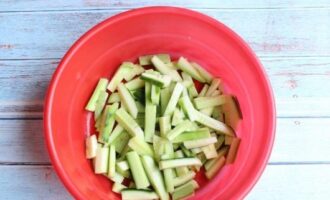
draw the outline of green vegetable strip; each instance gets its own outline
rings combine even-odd
[[[195,158],[182,158],[178,159],[175,159],[163,160],[159,162],[159,167],[162,171],[162,169],[173,168],[184,166],[188,166],[197,165],[197,166],[202,165],[201,161],[199,159]]]
[[[163,89],[162,88],[160,97],[161,107],[161,111],[162,115],[164,113],[168,103],[170,99],[171,95],[170,87],[168,87]]]
[[[116,152],[115,147],[114,145],[110,145],[109,156],[109,162],[108,166],[109,164],[108,171],[108,177],[113,178],[115,174],[116,158]]]
[[[102,91],[106,91],[106,88],[108,83],[108,79],[102,78],[98,81],[98,83],[96,87],[93,92],[93,93],[88,102],[85,108],[88,111],[95,111],[97,102],[98,99],[100,94]]]
[[[144,82],[141,78],[140,80],[140,77],[138,77],[126,83],[125,84],[126,88],[131,91],[134,90],[142,88],[145,86],[145,80]]]
[[[180,83],[176,83],[176,84],[170,99],[164,112],[164,116],[168,115],[172,115],[175,109],[181,95],[184,88],[184,86]]]
[[[205,84],[202,89],[198,96],[198,97],[202,97],[205,96],[205,95],[209,88],[209,85]]]
[[[196,117],[196,121],[203,125],[213,129],[217,131],[218,132],[228,135],[233,136],[234,134],[233,130],[228,126],[222,122],[216,120],[204,114],[197,111],[195,113]]]
[[[120,84],[124,78],[133,68],[133,65],[135,64],[128,62],[123,62],[110,81],[107,87],[108,90],[112,92],[114,92],[117,88],[118,84]]]
[[[172,142],[175,143],[179,143],[190,140],[194,140],[199,139],[206,138],[210,137],[210,133],[208,128],[200,128],[200,129],[193,131],[188,131],[183,133],[176,137],[175,138]]]
[[[211,82],[214,78],[213,75],[212,75],[206,70],[198,64],[193,62],[191,64],[199,73],[206,81],[206,82],[211,83]]]
[[[112,191],[116,193],[120,193],[123,189],[128,188],[126,186],[121,184],[122,183],[116,183],[116,182],[113,184]]]
[[[133,151],[126,154],[127,160],[132,173],[135,184],[137,189],[141,189],[149,187],[150,184],[146,174],[143,167],[141,160],[137,152],[136,152]]]
[[[163,75],[152,73],[151,73],[146,72],[142,74],[140,78],[145,81],[150,82],[150,83],[158,86],[162,88],[169,86],[169,85],[171,82],[171,77],[167,75]]]
[[[113,93],[109,96],[108,103],[111,103],[120,102],[120,97],[118,93],[116,92]]]
[[[160,131],[160,135],[163,137],[166,137],[167,133],[171,130],[170,117],[168,116],[163,116],[165,117],[160,117],[159,120]]]
[[[97,120],[101,114],[103,109],[104,109],[105,104],[109,94],[105,91],[102,91],[100,94],[98,99],[97,102],[94,114],[94,119]]]
[[[203,83],[205,82],[204,78],[200,75],[198,71],[185,59],[186,58],[180,57],[177,64],[178,68],[182,70],[183,71],[188,74],[195,79]]]
[[[118,86],[118,92],[122,101],[121,101],[125,108],[131,115],[134,118],[136,118],[138,113],[138,110],[134,99],[127,88],[126,88],[124,84],[120,83]]]
[[[174,177],[173,183],[175,187],[179,186],[186,183],[191,180],[195,177],[196,173],[192,171],[189,171],[189,172],[183,175],[179,176],[175,178]]]
[[[160,97],[161,88],[155,85],[152,85],[151,88],[151,102],[155,105],[159,105]]]
[[[157,70],[161,73],[165,75],[167,75],[171,77],[173,81],[182,81],[182,79],[177,71],[169,68],[165,63],[161,61],[161,59],[156,56],[153,56],[151,59],[151,61]]]
[[[166,191],[164,182],[163,177],[160,171],[156,165],[152,157],[146,156],[142,156],[142,163],[152,186],[155,190],[159,196],[161,200],[169,200],[169,196],[167,192]]]
[[[205,95],[206,96],[211,96],[211,95],[219,86],[221,82],[221,80],[219,79],[213,79],[211,84]]]
[[[188,120],[186,120],[182,122],[173,129],[167,133],[166,137],[171,141],[176,137],[182,133],[186,131],[190,128],[191,124],[192,123]]]
[[[116,183],[122,183],[124,179],[124,177],[117,173],[116,172],[113,178],[107,177],[111,179],[109,180],[111,180]]]
[[[208,179],[210,179],[214,177],[218,172],[225,164],[226,160],[222,155],[221,157],[219,157],[216,161],[209,169],[210,170],[207,170],[205,174]]]
[[[179,103],[181,107],[182,107],[184,111],[188,116],[188,117],[191,121],[195,121],[196,119],[195,111],[196,113],[196,111],[188,96],[184,96],[180,98]]]
[[[99,141],[103,143],[107,143],[109,138],[109,136],[114,126],[115,122],[115,113],[119,106],[119,104],[118,103],[114,103],[114,104],[106,106],[102,115],[101,121],[100,124],[100,128]]]
[[[199,139],[187,141],[184,142],[184,146],[189,149],[195,148],[202,147],[212,144],[216,143],[217,142],[217,138],[215,137],[210,137],[206,138]]]
[[[199,97],[194,99],[194,103],[197,109],[202,109],[216,106],[223,105],[225,102],[225,97],[222,95],[217,95],[219,96],[207,97]]]
[[[128,143],[130,136],[126,131],[124,131],[112,142],[113,143],[111,144],[115,146],[115,150],[119,153],[122,153],[123,149],[124,150]]]
[[[210,145],[202,147],[201,148],[207,159],[209,159],[216,158],[217,156],[217,151],[214,144],[210,144]]]
[[[142,139],[144,138],[144,134],[143,131],[133,118],[124,110],[126,109],[121,108],[116,112],[115,117],[116,121],[126,130],[127,130],[130,135],[134,137],[135,136],[136,136]]]
[[[184,113],[180,110],[181,109],[175,108],[172,118],[172,120],[171,124],[174,126],[175,126],[182,122],[183,121],[185,116],[184,117]]]
[[[128,144],[130,148],[136,152],[140,155],[148,155],[153,157],[154,155],[154,153],[151,147],[143,140],[137,137],[132,137],[134,138],[131,138]]]
[[[111,144],[124,130],[123,127],[118,124],[117,124],[115,128],[114,128],[107,141],[107,144]]]
[[[174,177],[174,170],[170,168],[168,169],[164,169],[163,171],[164,179],[166,187],[167,192],[172,193],[174,190],[174,185],[173,181]]]
[[[219,147],[223,147],[221,146],[223,145],[225,140],[225,136],[224,135],[220,135],[218,136],[218,140],[215,144],[215,147],[217,150],[221,148]]]
[[[181,186],[175,189],[172,195],[172,200],[187,199],[189,197],[194,195],[195,185],[193,184],[188,184],[189,182],[188,183]]]
[[[180,176],[187,174],[189,171],[188,167],[184,166],[183,167],[179,167],[175,168],[176,173],[179,177]],[[174,154],[176,158],[184,158],[183,152],[180,150],[179,150],[174,153]]]
[[[139,64],[143,66],[145,65],[149,65],[153,63],[151,63],[151,59],[153,56],[157,56],[163,63],[167,64],[171,63],[171,59],[169,54],[159,54],[155,55],[150,55],[140,56],[139,59]]]
[[[152,104],[151,99],[151,90],[152,86],[150,83],[146,82],[145,85],[145,100],[146,104],[145,113],[145,119],[149,119],[147,120],[145,120],[144,132],[145,136],[145,141],[150,142],[154,141],[153,140],[153,137],[155,133],[157,109],[156,105]]]
[[[206,162],[204,166],[207,171],[211,168],[211,167],[218,159],[219,158],[226,155],[228,153],[229,147],[225,146],[226,147],[222,147],[218,152],[218,154],[217,158],[211,159]]]

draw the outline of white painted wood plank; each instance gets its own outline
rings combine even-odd
[[[227,10],[202,9],[200,11],[219,20],[230,27],[245,39],[256,52],[260,56],[330,56],[330,28],[329,24],[330,18],[330,8],[318,8],[316,9],[266,9],[244,10],[237,9]],[[77,38],[94,25],[103,20],[124,10],[94,10],[90,11],[43,12],[11,13],[0,13],[0,25],[1,29],[0,46],[0,59],[51,58],[60,58]]]
[[[251,192],[246,199],[249,200],[277,200],[288,199],[297,200],[295,199],[304,200],[309,200],[313,199],[318,200],[325,200],[329,199],[330,195],[329,185],[330,179],[330,165],[268,165],[264,173],[259,181]]]
[[[327,127],[330,125],[330,118],[282,118],[278,120],[275,144],[270,161],[272,163],[305,163],[330,162],[330,139]],[[0,120],[0,163],[49,163],[48,153],[45,148],[42,124],[42,120]]]
[[[307,200],[313,199],[322,200],[330,199],[330,191],[328,188],[328,184],[330,180],[330,174],[329,165],[268,165],[263,175],[257,184],[248,195],[246,199],[251,200],[257,200],[261,199],[266,200],[292,199]],[[63,200],[72,198],[60,182],[52,168],[43,166],[0,166],[1,173],[0,176],[0,195],[1,199],[23,199],[27,200],[44,199],[56,199]]]
[[[181,6],[195,8],[264,8],[277,8],[290,7],[288,8],[297,7],[324,7],[330,5],[329,1],[325,0],[319,0],[315,1],[311,0],[283,0],[279,1],[275,0],[256,0],[252,1],[244,0],[225,0],[221,1],[215,0],[207,0],[203,1],[197,0],[182,1],[168,0],[160,0],[156,1],[146,0],[142,0],[138,1],[134,0],[100,0],[96,1],[68,0],[46,1],[42,0],[15,1],[9,0],[11,1],[0,1],[0,11],[19,11],[42,10],[60,10],[81,9],[94,9],[117,8],[129,7],[131,8],[135,7],[148,6],[160,5]]]
[[[5,166],[1,165],[0,168],[1,173],[0,176],[0,199],[13,199],[36,200],[48,199],[51,200],[61,200],[72,199],[72,197],[66,190],[58,178],[51,166]]]
[[[262,58],[262,62],[270,78],[276,98],[277,115],[281,117],[307,116],[308,117],[330,116],[330,82],[330,57],[302,58],[291,58],[284,57],[280,58]],[[58,60],[20,60],[18,61],[0,61],[0,84],[1,88],[0,103],[0,117],[6,118],[25,117],[42,117],[44,95],[51,76],[58,63]]]

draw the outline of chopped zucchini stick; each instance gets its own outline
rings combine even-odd
[[[108,167],[108,162],[109,148],[107,147],[101,147],[97,149],[97,153],[95,159],[95,167],[94,171],[96,174],[100,174],[107,173]]]
[[[200,82],[205,83],[203,82],[207,82],[205,80],[199,73],[185,58],[181,57],[180,57],[177,64],[178,68],[180,69],[191,76],[192,77]]]
[[[116,158],[116,152],[115,147],[114,145],[110,145],[109,156],[108,173],[108,177],[113,178],[115,174]]]
[[[116,121],[125,129],[126,129],[131,136],[136,136],[142,139],[144,138],[144,134],[142,129],[141,128],[133,118],[122,108],[121,108],[117,110],[115,116]]]
[[[199,159],[195,158],[182,158],[178,159],[175,159],[163,160],[159,162],[159,166],[161,170],[163,169],[170,168],[181,167],[181,166],[202,165],[201,161]]]
[[[128,144],[130,148],[136,152],[140,155],[148,155],[153,157],[154,155],[154,153],[152,149],[149,145],[149,144],[137,137],[132,137],[134,138],[131,138]]]
[[[193,140],[186,141],[184,142],[184,146],[189,149],[201,147],[207,146],[211,144],[213,144],[217,142],[217,138],[215,137],[207,137],[209,138],[205,138]]]
[[[171,77],[173,81],[182,81],[182,79],[177,71],[170,68],[159,58],[157,56],[153,56],[151,59],[151,61],[157,70],[161,73],[165,75],[167,75]]]
[[[126,154],[126,155],[129,166],[132,173],[135,184],[137,189],[143,189],[149,187],[150,184],[146,174],[143,167],[141,160],[137,152],[132,151]]]
[[[210,133],[208,128],[201,128],[194,131],[188,131],[183,133],[176,137],[175,138],[172,142],[175,143],[180,143],[186,141],[200,139],[206,138],[210,137]]]
[[[154,191],[143,189],[133,189],[127,188],[129,189],[124,189],[121,191],[122,199],[123,200],[148,200],[159,199],[159,197]]]
[[[176,200],[185,199],[194,195],[194,191],[196,186],[195,185],[190,183],[190,182],[187,183],[175,189],[172,195],[172,200]]]
[[[222,95],[217,95],[219,96],[202,97],[198,97],[194,99],[194,103],[197,109],[202,109],[217,106],[223,105],[225,102],[225,97]]]
[[[131,115],[134,119],[137,117],[138,111],[135,101],[128,89],[126,88],[124,84],[120,83],[118,86],[118,92],[120,96],[121,101],[125,108]]]
[[[86,157],[87,159],[91,159],[95,157],[97,153],[97,141],[95,133],[94,135],[88,136],[86,139]]]
[[[192,171],[189,171],[189,172],[183,175],[179,176],[175,178],[174,178],[173,182],[175,187],[182,185],[185,183],[186,183],[191,180],[195,177],[196,173]]]
[[[222,156],[220,157],[216,160],[216,162],[208,169],[210,170],[207,170],[205,174],[208,179],[210,179],[214,177],[225,164],[226,163],[226,159]]]
[[[139,78],[141,77],[138,77],[126,83],[125,84],[126,88],[131,91],[134,90],[142,88],[145,86],[145,81],[141,79]]]
[[[191,63],[191,64],[199,73],[206,81],[206,82],[211,83],[211,82],[214,78],[213,75],[211,75],[208,71],[198,64],[194,62]]]
[[[108,83],[108,79],[102,78],[98,81],[98,83],[96,87],[85,108],[86,110],[91,111],[95,111],[96,107],[97,101],[101,92],[104,91],[106,91],[106,88]]]
[[[164,116],[168,115],[172,115],[175,109],[181,95],[183,91],[184,87],[181,83],[176,83],[176,84],[173,91],[170,99],[164,112]]]
[[[109,96],[108,103],[111,103],[120,102],[120,97],[118,93],[116,92],[113,93]]]

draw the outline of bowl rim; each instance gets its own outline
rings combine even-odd
[[[252,62],[259,67],[256,68],[260,73],[267,90],[270,106],[271,118],[269,123],[271,132],[269,144],[266,150],[265,156],[262,160],[261,166],[247,187],[243,188],[242,192],[239,196],[239,200],[247,195],[252,189],[260,178],[267,165],[271,153],[274,145],[276,125],[276,111],[274,94],[267,74],[262,64],[252,49],[240,36],[228,27],[219,21],[205,14],[185,8],[170,6],[147,6],[149,7],[144,7],[132,9],[119,13],[102,21],[91,28],[76,40],[63,57],[57,67],[51,79],[45,96],[44,124],[44,134],[47,148],[52,165],[63,184],[74,197],[80,199],[84,199],[84,198],[67,174],[61,164],[54,145],[51,127],[51,117],[54,94],[57,84],[64,69],[70,59],[80,47],[82,45],[90,39],[93,35],[102,30],[104,26],[117,22],[136,15],[142,15],[148,13],[152,13],[156,12],[160,13],[177,14],[184,15],[195,18],[209,24],[215,28],[220,29],[233,38],[251,58]]]

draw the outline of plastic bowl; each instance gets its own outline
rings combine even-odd
[[[111,182],[101,175],[95,175],[92,170],[91,163],[85,157],[85,150],[84,139],[91,132],[92,117],[84,108],[100,76],[110,78],[122,61],[135,61],[139,55],[159,53],[170,53],[173,57],[184,56],[200,64],[217,77],[221,77],[225,83],[226,92],[236,95],[241,107],[243,118],[237,131],[238,136],[242,139],[239,151],[235,163],[227,166],[211,181],[206,181],[201,174],[198,178],[201,185],[192,199],[242,199],[253,187],[266,166],[272,147],[275,131],[275,110],[271,87],[260,63],[253,52],[243,40],[226,26],[207,16],[191,10],[172,7],[148,7],[133,10],[116,15],[95,26],[78,40],[65,55],[58,67],[51,81],[47,95],[44,121],[46,142],[52,163],[61,180],[76,199],[120,199],[120,195],[111,192]]]

